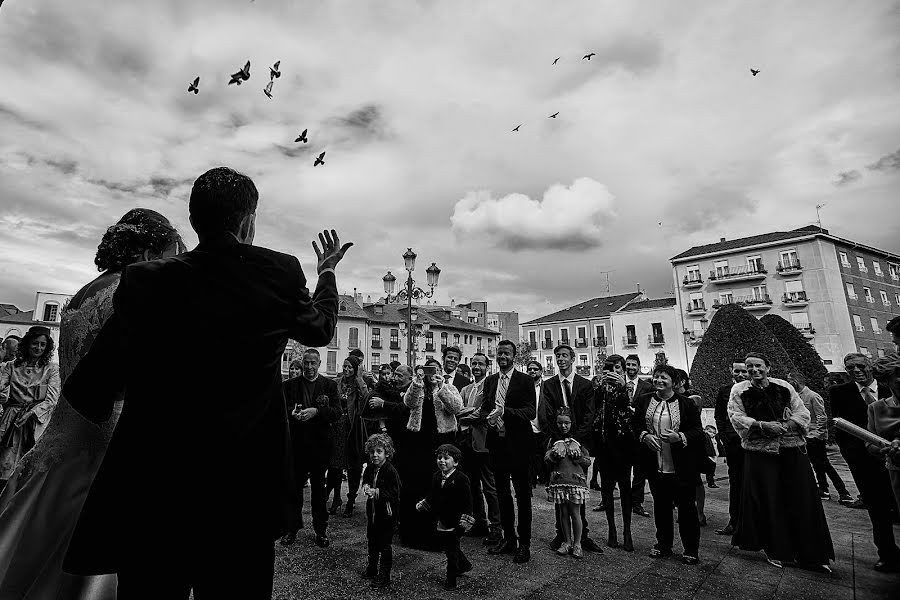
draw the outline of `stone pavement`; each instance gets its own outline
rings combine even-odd
[[[605,548],[604,555],[585,553],[585,560],[558,556],[546,546],[554,534],[553,511],[541,487],[535,490],[532,561],[524,565],[513,565],[510,556],[489,556],[478,538],[463,538],[463,548],[475,569],[459,579],[459,589],[453,593],[442,589],[446,557],[441,553],[429,553],[394,545],[393,585],[385,592],[374,592],[360,576],[366,562],[364,505],[358,504],[353,518],[331,517],[329,524],[330,548],[320,549],[314,545],[307,498],[303,516],[307,527],[289,549],[276,544],[275,599],[388,598],[517,598],[557,600],[588,598],[628,599],[765,600],[773,599],[900,600],[900,574],[880,574],[870,568],[877,559],[866,511],[841,507],[833,490],[833,500],[824,501],[836,555],[833,574],[814,573],[794,568],[777,569],[767,564],[762,553],[744,552],[730,546],[730,539],[713,533],[727,522],[728,485],[725,465],[720,461],[717,471],[718,489],[707,489],[706,513],[709,525],[702,529],[700,565],[683,566],[678,558],[652,559],[646,556],[654,541],[653,518],[633,517],[635,553]],[[606,537],[605,515],[589,512],[590,536],[602,544]],[[854,495],[857,491],[847,468],[836,451],[829,450],[831,460]],[[900,542],[900,527],[894,529]],[[676,553],[681,549],[676,535]],[[652,500],[645,505],[652,512]]]

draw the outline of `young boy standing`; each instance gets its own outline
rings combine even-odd
[[[460,549],[460,539],[463,533],[469,530],[473,525],[472,507],[473,503],[469,478],[457,468],[461,459],[461,450],[452,444],[442,444],[435,452],[438,470],[434,475],[428,496],[416,505],[417,510],[434,512],[437,517],[437,532],[447,557],[447,574],[444,588],[450,590],[457,588],[457,576],[472,570],[472,564]]]
[[[365,451],[369,457],[368,464],[362,478],[363,484],[362,490],[367,499],[366,504],[368,551],[368,564],[363,576],[372,580],[371,588],[384,588],[390,585],[390,573],[392,565],[392,539],[397,520],[398,506],[401,483],[398,473],[390,461],[394,454],[393,442],[387,434],[379,433],[369,437],[365,445]]]

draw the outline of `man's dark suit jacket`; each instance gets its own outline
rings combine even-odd
[[[867,411],[868,407],[855,381],[850,381],[830,388],[829,393],[833,418],[841,418],[857,425],[865,429],[868,423]],[[835,433],[835,439],[843,455],[847,453],[868,455],[864,442],[836,428]],[[888,387],[878,384],[878,399],[891,397],[891,392]]]
[[[714,411],[714,417],[720,441],[727,444],[740,446],[741,442],[740,437],[735,430],[727,413],[727,407],[730,397],[731,390],[734,384],[733,383],[721,386],[717,393]]]
[[[503,417],[505,428],[505,437],[501,437],[495,427],[489,425],[486,444],[489,451],[510,451],[512,460],[528,463],[533,452],[533,431],[530,423],[536,416],[534,389],[533,380],[527,375],[515,369],[512,369],[505,399],[505,406]],[[487,377],[484,382],[483,394],[484,400],[480,412],[483,417],[489,415],[496,406],[496,396],[499,379],[499,372]]]
[[[464,387],[473,382],[457,370],[454,372],[454,376],[452,382],[453,386],[459,391]]]
[[[700,458],[705,456],[705,433],[702,428],[700,411],[691,399],[676,393],[673,402],[678,402],[680,414],[679,432],[684,434],[687,446],[679,442],[671,444],[672,453],[676,476],[681,483],[692,486],[698,484],[701,470]],[[650,402],[656,395],[646,394],[638,399],[635,405],[635,412],[632,418],[632,428],[638,438],[648,429],[646,418]],[[641,442],[639,456],[642,472],[650,476],[659,472],[658,454],[649,448],[645,443]]]
[[[435,516],[440,523],[449,528],[457,528],[463,515],[473,516],[473,501],[470,480],[458,467],[441,486],[442,474],[438,469],[433,475],[430,489],[425,500],[428,510]]]
[[[634,407],[638,399],[642,396],[648,394],[653,393],[655,389],[653,385],[652,381],[638,377],[637,384],[635,392],[631,398],[630,405]],[[626,384],[629,382],[626,376]]]
[[[591,447],[590,440],[592,436],[592,426],[594,419],[594,405],[593,386],[591,381],[575,373],[569,405],[572,412],[572,436],[583,445]],[[539,425],[543,433],[550,435],[550,439],[560,439],[561,435],[556,423],[556,414],[559,408],[564,406],[560,375],[557,374],[543,382],[541,392],[538,413]]]
[[[132,546],[143,545],[141,552],[164,552],[203,539],[204,532],[227,526],[236,535],[265,535],[273,539],[297,526],[299,503],[294,478],[288,416],[282,391],[281,360],[288,338],[310,346],[325,346],[332,338],[337,319],[338,297],[334,273],[322,273],[311,299],[299,262],[292,256],[240,243],[226,235],[179,256],[127,266],[114,296],[114,312],[65,384],[63,393],[75,409],[91,421],[102,422],[110,418],[114,401],[124,392],[124,406],[106,453],[80,515],[63,568],[75,574],[115,573]]]
[[[323,376],[317,376],[313,385],[311,397],[305,402],[303,388],[305,379],[301,376],[285,381],[283,385],[286,407],[289,417],[290,429],[293,446],[296,450],[304,452],[316,451],[317,449],[330,451],[332,434],[331,424],[337,421],[341,414],[340,399],[335,381]],[[317,408],[317,414],[306,422],[294,418],[291,414],[298,405],[300,409]],[[328,456],[323,452],[319,452],[320,456]]]

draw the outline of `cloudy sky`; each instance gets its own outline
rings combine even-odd
[[[605,292],[607,270],[613,291],[631,291],[638,282],[654,297],[671,291],[670,257],[693,245],[811,223],[822,203],[822,223],[835,234],[899,252],[896,206],[900,184],[900,8],[894,3],[829,1],[534,2],[510,1],[166,0],[5,0],[0,14],[0,301],[31,308],[36,290],[72,293],[96,275],[92,257],[103,231],[131,207],[158,209],[178,225],[191,247],[197,242],[186,217],[192,180],[211,166],[228,165],[252,176],[260,191],[257,244],[298,255],[308,274],[315,271],[310,242],[317,230],[332,227],[357,244],[339,270],[339,287],[377,296],[387,268],[400,277],[403,251],[411,245],[419,255],[419,277],[432,261],[442,267],[439,301],[486,299],[494,309],[518,310],[524,320]],[[228,76],[250,59],[252,78],[240,87],[227,85]],[[271,101],[262,94],[270,64],[282,60]],[[187,94],[188,82],[200,75],[200,94]],[[313,168],[313,156],[326,149],[326,166]],[[309,128],[309,145],[292,142],[303,128]]]

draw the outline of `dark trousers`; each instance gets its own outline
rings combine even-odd
[[[700,528],[695,499],[696,483],[690,484],[680,481],[675,474],[656,473],[649,478],[650,488],[654,503],[654,517],[656,528],[657,548],[664,551],[671,551],[674,540],[674,516],[672,506],[677,507],[679,516],[679,533],[685,555],[697,557],[700,538]]]
[[[896,543],[893,531],[892,512],[894,501],[889,475],[883,461],[870,455],[864,448],[852,448],[846,451],[842,447],[841,452],[850,469],[868,513],[872,526],[874,543],[882,560],[893,561],[900,557],[900,550]]]
[[[389,575],[392,567],[392,539],[397,519],[389,519],[377,522],[373,522],[370,516],[367,526],[368,554],[368,565],[367,570],[374,573],[380,568],[381,574],[385,576]]]
[[[518,538],[518,543],[522,546],[530,546],[532,518],[531,490],[528,456],[514,455],[514,450],[507,447],[503,447],[490,450],[491,467],[494,473],[498,496],[501,520],[504,536],[508,541],[515,542]],[[515,507],[510,487],[510,482],[515,492]],[[516,526],[516,507],[518,511],[518,526]]]
[[[739,520],[744,467],[744,451],[740,444],[740,440],[734,441],[729,440],[724,445],[728,472],[729,486],[729,523],[732,527],[736,526]]]
[[[461,572],[470,568],[471,564],[461,549],[460,542],[462,531],[458,528],[453,531],[438,531],[437,534],[439,542],[447,558],[447,574],[450,576],[460,574]]]
[[[328,516],[326,505],[326,491],[325,486],[326,472],[329,456],[317,456],[313,454],[313,449],[306,449],[298,449],[295,453],[295,481],[300,488],[298,492],[301,512],[303,507],[304,497],[302,486],[308,478],[310,482],[310,510],[312,515],[314,532],[318,535],[326,535]]]
[[[630,535],[631,517],[633,500],[631,492],[634,488],[631,477],[633,457],[624,453],[617,446],[611,446],[595,441],[595,446],[598,450],[595,463],[599,463],[601,495],[604,505],[611,537],[615,529],[615,509],[613,497],[613,493],[616,486],[619,488],[623,519],[623,527],[627,535]],[[641,489],[641,496],[643,496],[643,489]]]
[[[500,530],[500,512],[498,496],[493,472],[489,463],[489,454],[485,452],[476,452],[469,446],[462,446],[463,455],[462,470],[469,477],[473,501],[473,515],[476,525],[489,527],[491,531]]]
[[[348,503],[354,503],[359,491],[362,473],[362,465],[354,465],[347,468],[348,491],[347,496]],[[339,468],[329,468],[327,476],[327,490],[335,489],[335,500],[339,499],[343,478],[343,470]]]
[[[816,438],[806,438],[808,457],[811,463],[816,476],[818,486],[821,491],[825,492],[829,491],[828,479],[830,478],[836,490],[840,496],[845,496],[849,495],[846,486],[828,459],[825,440]]]
[[[531,478],[532,484],[545,484],[548,480],[548,469],[544,458],[547,448],[549,437],[541,432],[534,435],[534,449],[531,458]]]
[[[192,590],[194,600],[237,598],[249,600],[268,600],[272,597],[274,570],[274,540],[259,535],[230,537],[224,532],[220,535],[211,532],[212,539],[173,539],[169,550],[144,548],[138,550],[125,561],[118,573],[117,599],[122,600],[188,600]]]

